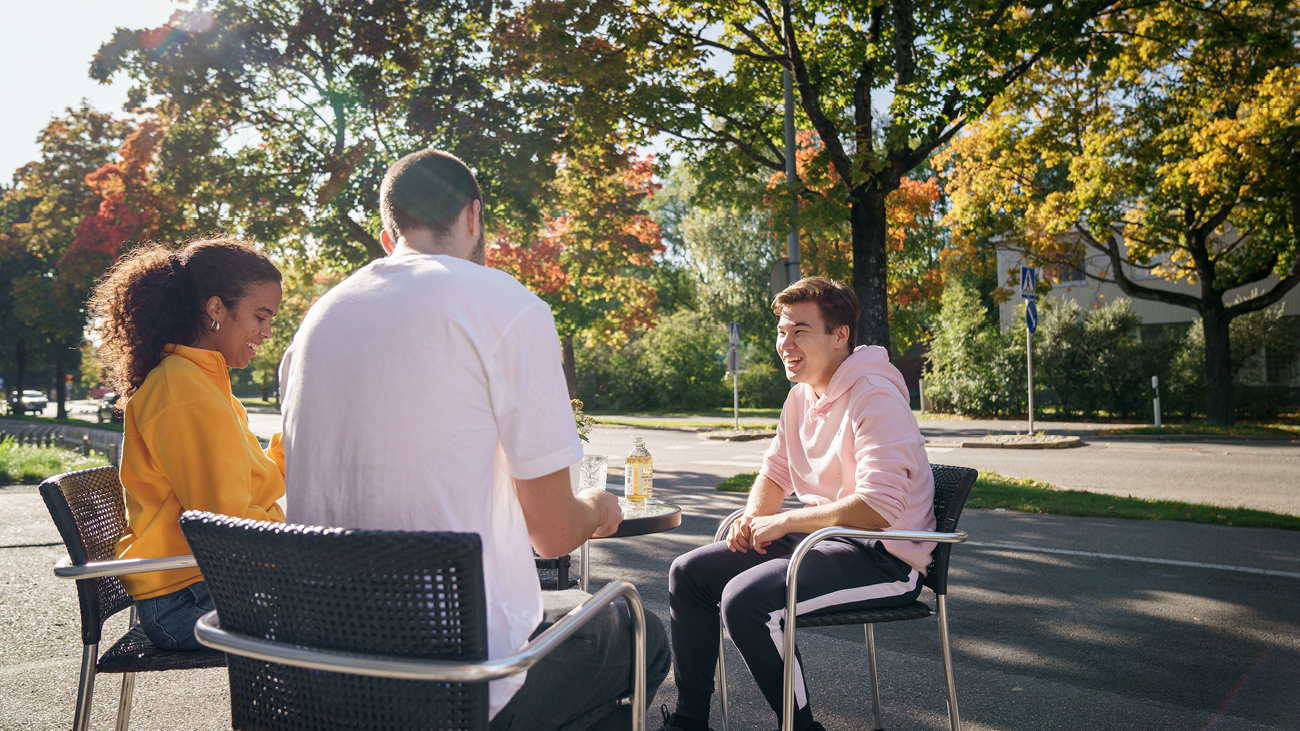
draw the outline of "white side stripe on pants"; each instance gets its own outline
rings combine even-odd
[[[814,597],[796,604],[796,617],[835,606],[902,595],[915,590],[921,579],[920,573],[913,568],[905,581],[895,582],[843,589]],[[785,606],[770,613],[767,625],[773,643],[784,662],[784,634],[782,623],[785,617]],[[794,671],[795,693],[795,708],[802,708],[807,705],[807,697],[801,669],[796,658]]]

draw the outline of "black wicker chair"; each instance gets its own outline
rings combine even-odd
[[[621,596],[628,602],[635,629],[633,704],[634,729],[645,728],[645,615],[635,588],[626,582],[613,582],[512,656],[489,660],[480,537],[476,534],[350,530],[261,522],[192,511],[183,514],[180,525],[206,579],[217,609],[201,619],[195,631],[201,643],[228,652],[233,727],[266,731],[317,729],[484,729],[488,727],[488,681],[526,670],[608,603]]]
[[[882,730],[881,709],[873,628],[874,623],[923,619],[937,615],[951,731],[961,731],[948,634],[946,605],[947,577],[952,544],[966,541],[966,534],[955,529],[967,498],[978,476],[976,469],[932,464],[935,487],[934,509],[937,529],[933,532],[907,531],[867,531],[844,528],[828,528],[813,533],[803,540],[792,554],[787,577],[787,601],[784,657],[793,656],[796,626],[811,627],[862,624],[865,628],[873,706],[874,729]],[[871,610],[827,611],[795,617],[794,608],[798,568],[804,554],[821,540],[840,536],[900,540],[921,540],[937,542],[923,583],[935,592],[936,611],[920,600],[905,606]],[[782,726],[784,731],[791,731],[793,722],[793,663],[785,665],[784,702]],[[721,646],[718,661],[718,683],[724,731],[728,731],[725,665]],[[714,540],[723,540],[731,523],[744,512],[740,510],[723,519]]]
[[[122,673],[123,677],[116,729],[122,731],[128,727],[135,673],[225,666],[225,654],[215,651],[176,652],[157,649],[137,627],[134,606],[117,577],[121,575],[197,566],[191,556],[145,560],[114,560],[117,541],[127,529],[123,492],[116,467],[106,466],[57,475],[42,482],[40,492],[69,553],[55,567],[56,576],[76,579],[80,607],[83,653],[73,730],[84,731],[88,726],[95,679],[98,673]],[[108,618],[127,607],[131,607],[130,630],[102,655],[97,654],[104,623]]]

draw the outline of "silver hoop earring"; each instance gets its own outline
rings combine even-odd
[[[213,320],[210,327],[211,331],[215,332],[219,331],[220,327],[220,323],[214,320]]]

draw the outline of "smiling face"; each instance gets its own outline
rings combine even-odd
[[[277,282],[258,282],[249,286],[244,297],[237,301],[233,308],[226,308],[218,297],[211,297],[205,310],[207,324],[217,322],[220,326],[217,331],[205,330],[195,347],[221,352],[228,367],[244,369],[256,354],[261,343],[272,334],[271,319],[277,312],[282,298],[281,285]]]
[[[782,308],[778,324],[777,351],[784,365],[787,378],[793,383],[808,383],[819,398],[824,392],[838,367],[851,353],[848,346],[849,326],[841,326],[828,333],[818,303],[811,301],[792,303]]]

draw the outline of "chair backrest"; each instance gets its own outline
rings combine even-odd
[[[467,662],[487,660],[488,649],[481,541],[477,534],[347,530],[263,522],[191,511],[181,516],[182,529],[208,585],[223,629],[261,639],[323,650]],[[487,729],[488,693],[487,683],[463,684],[388,679],[309,670],[228,655],[234,728],[281,729]]]
[[[970,468],[932,464],[935,490],[934,497],[934,508],[937,532],[954,532],[965,503],[978,476],[978,472]],[[945,594],[949,561],[953,544],[940,543],[935,546],[924,583],[938,594]]]
[[[116,543],[127,530],[123,491],[117,468],[112,466],[104,466],[52,476],[41,483],[40,492],[73,563],[78,564],[116,559]],[[103,622],[117,612],[130,606],[132,601],[117,577],[77,580],[82,627],[83,643],[91,644],[100,642]]]

